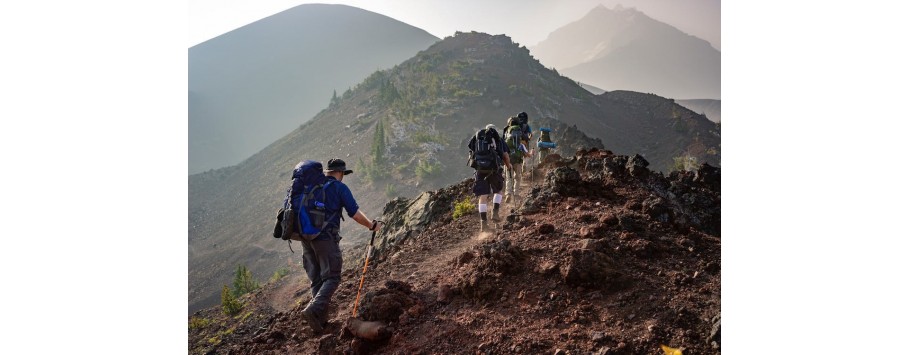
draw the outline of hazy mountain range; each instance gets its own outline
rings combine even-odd
[[[530,48],[532,54],[546,66],[556,68],[562,74],[579,81],[608,91],[627,90],[650,93],[677,99],[720,99],[721,54],[705,40],[686,34],[671,26],[653,19],[636,9],[619,6],[610,9],[599,5],[581,19],[555,30],[545,40]]]
[[[691,99],[689,100],[675,100],[676,103],[693,111],[694,112],[702,114],[713,122],[719,123],[721,119],[721,100],[705,99]],[[605,93],[607,91],[594,86],[579,82],[580,86],[592,93],[598,95]]]
[[[472,176],[473,170],[466,166],[468,140],[478,129],[491,122],[501,128],[509,116],[526,110],[535,129],[545,121],[563,131],[577,131],[572,140],[583,143],[589,136],[617,154],[642,154],[651,164],[650,169],[666,171],[673,166],[674,157],[689,155],[717,166],[720,160],[719,125],[665,97],[628,91],[612,91],[595,96],[573,81],[542,65],[508,37],[471,32],[448,37],[389,70],[374,72],[307,122],[235,166],[189,176],[189,297],[191,310],[216,303],[220,286],[229,282],[235,267],[241,264],[248,266],[260,280],[269,277],[279,266],[300,256],[270,236],[276,210],[281,203],[293,166],[302,159],[327,160],[335,156],[345,159],[356,172],[345,179],[364,211],[373,218],[379,217],[384,203],[394,196],[414,196],[420,192],[457,182]],[[352,233],[352,221],[343,226],[344,243],[363,243],[358,234]]]
[[[224,34],[189,49],[189,173],[194,173],[236,164],[258,151],[309,119],[330,102],[334,89],[338,95],[378,69],[388,68],[410,57],[439,39],[420,29],[379,14],[344,5],[307,4],[295,7]]]
[[[701,99],[693,99],[691,100],[676,100],[676,102],[694,112],[704,114],[709,119],[714,122],[720,123],[721,119],[721,100]]]

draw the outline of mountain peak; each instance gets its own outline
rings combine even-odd
[[[616,4],[612,9],[602,4],[599,4],[592,9],[588,14],[617,14],[621,13],[630,14],[639,14],[644,15],[644,12],[638,11],[636,7],[632,6],[624,6],[621,4]]]
[[[356,84],[377,68],[390,68],[439,40],[425,31],[387,16],[345,5],[303,4],[270,16],[189,48],[189,150],[188,169],[191,174],[235,164],[250,156],[318,113],[332,95],[333,90],[341,91]],[[371,53],[365,57],[357,53]]]
[[[543,41],[532,48],[533,54],[548,67],[553,67],[569,77],[606,90],[627,90],[658,93],[663,96],[686,99],[691,98],[720,98],[720,53],[706,41],[687,34],[672,26],[654,19],[632,7],[617,5],[610,9],[600,4],[582,18],[554,31]]]

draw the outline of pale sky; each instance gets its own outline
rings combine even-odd
[[[477,31],[492,34],[508,34],[515,42],[531,47],[545,39],[547,35],[556,29],[579,19],[600,3],[612,9],[615,4],[636,8],[651,17],[674,26],[687,33],[706,40],[720,51],[721,13],[720,0],[381,0],[308,1],[294,0],[189,0],[189,25],[188,48],[237,28],[304,3],[322,3],[345,4],[381,14],[425,30],[440,39],[452,35],[457,31]]]

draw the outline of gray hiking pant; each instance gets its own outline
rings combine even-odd
[[[342,254],[339,245],[340,238],[336,236],[330,240],[303,241],[303,264],[311,283],[311,290],[313,298],[306,308],[311,310],[325,320],[325,314],[332,296],[340,284],[342,265]]]
[[[506,194],[515,194],[521,185],[522,175],[524,171],[524,167],[523,163],[519,164],[512,164],[513,170],[511,174],[507,171],[505,172],[506,176]]]
[[[546,157],[550,153],[550,149],[548,148],[540,148],[539,150],[538,159],[538,163],[542,163]]]

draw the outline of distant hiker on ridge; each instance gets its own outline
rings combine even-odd
[[[340,236],[341,209],[346,210],[349,217],[353,218],[356,222],[372,231],[380,229],[380,224],[366,216],[360,209],[349,188],[342,181],[344,176],[354,172],[346,168],[346,163],[340,159],[330,159],[325,170],[324,200],[325,223],[322,230],[316,238],[310,241],[302,240],[304,267],[311,284],[312,299],[303,311],[304,319],[315,333],[320,334],[327,324],[328,316],[327,311],[331,298],[341,281],[342,261],[342,254],[339,246]]]
[[[493,194],[493,204],[494,202],[492,221],[499,221],[499,210],[502,199],[501,191],[504,183],[502,172],[503,164],[511,170],[512,166],[509,159],[509,149],[502,140],[493,124],[488,124],[485,128],[480,130],[473,136],[468,145],[470,152],[469,166],[475,169],[475,180],[473,188],[474,195],[479,197],[478,208],[481,218],[481,232],[488,232],[492,230],[487,226],[488,195]]]
[[[550,137],[552,131],[550,128],[540,127],[540,135],[537,141],[537,145],[539,149],[538,159],[538,163],[542,163],[546,157],[550,153],[551,149],[555,149],[556,143],[552,141],[551,136]]]

